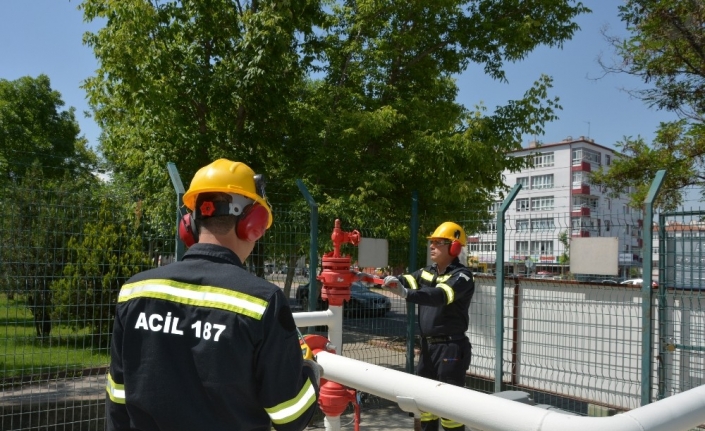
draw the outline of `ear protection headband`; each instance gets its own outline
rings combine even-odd
[[[203,201],[194,213],[188,213],[182,216],[178,228],[179,237],[184,244],[189,247],[198,241],[198,230],[195,221],[207,217],[223,215],[232,215],[236,212],[236,226],[235,231],[238,238],[251,242],[256,241],[263,236],[266,230],[269,219],[269,213],[264,206],[256,202],[246,205],[242,209],[236,204],[221,202]]]

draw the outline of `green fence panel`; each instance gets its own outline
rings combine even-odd
[[[466,386],[490,394],[501,388],[528,392],[535,401],[582,414],[610,414],[640,407],[644,391],[657,400],[705,383],[705,285],[704,211],[686,211],[658,214],[658,229],[648,236],[651,221],[638,210],[623,207],[603,210],[573,206],[536,211],[514,203],[518,209],[498,222],[497,213],[467,209],[455,220],[467,230],[468,244],[461,258],[475,271],[476,291],[471,306],[467,333],[473,345],[473,359],[467,374]],[[4,430],[38,429],[59,424],[74,429],[102,429],[104,417],[104,379],[109,360],[109,342],[116,297],[121,286],[134,272],[174,262],[179,252],[175,226],[157,229],[134,196],[107,193],[105,187],[36,180],[32,182],[0,186],[0,280],[0,427]],[[327,307],[318,298],[320,290],[309,285],[319,272],[321,255],[333,249],[330,239],[335,217],[310,204],[325,201],[325,196],[277,193],[277,185],[269,185],[268,194],[275,221],[246,262],[247,269],[281,287],[295,312]],[[414,307],[376,287],[357,284],[361,292],[391,302],[390,310],[367,307],[357,293],[345,307],[342,355],[411,373],[417,357],[418,335]],[[407,272],[428,264],[426,236],[445,219],[441,210],[425,204],[419,212],[419,197],[411,194],[409,224],[411,237],[387,238],[391,228],[382,213],[351,220],[341,217],[343,231],[359,230],[363,237],[389,239],[389,268],[357,268],[382,275]],[[587,236],[615,236],[619,242],[617,275],[571,273],[570,240]],[[647,280],[651,275],[658,289],[654,299],[645,298],[639,279]],[[357,266],[358,247],[344,245],[341,250]],[[327,328],[315,327],[309,332],[325,334]],[[657,359],[644,367],[645,354]],[[633,279],[638,284],[620,284]]]

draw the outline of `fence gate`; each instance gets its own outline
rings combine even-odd
[[[691,389],[705,383],[705,310],[705,228],[705,210],[684,212],[664,213],[659,216],[658,242],[654,241],[654,249],[658,246],[658,289],[655,304],[657,311],[654,337],[657,362],[657,400]]]

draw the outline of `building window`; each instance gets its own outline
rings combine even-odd
[[[581,171],[577,171],[572,173],[572,183],[574,188],[578,188],[582,186],[583,185],[589,185],[589,180],[588,182],[589,174],[586,172]]]
[[[482,252],[495,252],[496,250],[496,243],[494,242],[480,242],[479,244],[481,253]]]
[[[516,241],[515,244],[515,254],[520,255],[524,255],[524,256],[529,254],[529,242],[527,241]]]
[[[528,189],[529,187],[529,177],[518,177],[516,180],[516,184],[521,184],[522,188],[524,189]]]
[[[531,211],[546,211],[554,209],[554,196],[545,196],[541,197],[531,198]]]
[[[497,229],[497,226],[496,221],[489,221],[485,223],[484,224],[484,232],[487,233],[496,233]]]
[[[611,210],[611,200],[609,199],[605,199],[606,206],[607,210]]]
[[[522,212],[529,211],[529,199],[527,198],[523,198],[519,199],[516,199],[516,211],[518,212]]]
[[[540,219],[531,219],[531,231],[551,231],[555,229],[554,220],[553,218],[544,218]]]
[[[607,232],[610,231],[610,227],[611,223],[610,220],[605,220],[604,223],[605,227],[605,231]]]
[[[497,201],[495,202],[494,202],[490,205],[489,210],[490,213],[496,213],[500,210],[502,203],[501,201]]]
[[[554,174],[546,174],[548,175],[532,176],[531,179],[531,189],[544,189],[553,188],[554,184]]]
[[[572,211],[577,211],[583,208],[590,208],[593,210],[597,210],[598,206],[598,198],[595,198],[583,196],[573,196],[572,200],[573,204]]]
[[[554,152],[548,152],[546,153],[539,153],[534,155],[534,168],[546,167],[550,167],[554,166]]]
[[[584,160],[592,164],[599,166],[601,165],[601,153],[591,150],[584,148],[581,148],[572,150],[572,165],[580,165]]]
[[[519,232],[528,232],[529,230],[529,220],[527,219],[517,219],[516,222],[516,230]]]
[[[553,241],[531,241],[531,255],[553,255]]]
[[[611,164],[611,156],[609,155],[605,155],[605,164],[606,166],[610,166]]]

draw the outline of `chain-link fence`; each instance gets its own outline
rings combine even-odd
[[[468,372],[467,386],[488,393],[508,389],[528,391],[536,401],[582,414],[608,414],[640,406],[643,382],[644,330],[652,334],[651,397],[654,401],[703,383],[705,312],[702,297],[702,258],[700,212],[661,214],[653,234],[653,250],[644,249],[644,216],[639,212],[586,213],[583,209],[567,208],[557,213],[507,214],[502,232],[497,231],[497,221],[469,210],[457,222],[467,228],[468,242],[463,258],[476,271],[476,290],[471,307],[468,334],[473,344],[473,360]],[[48,183],[34,182],[32,186],[1,187],[0,248],[0,403],[3,430],[64,429],[102,429],[104,418],[104,378],[109,359],[108,346],[116,296],[121,285],[135,272],[175,261],[177,251],[173,227],[153,227],[134,197],[64,182]],[[246,263],[252,272],[280,286],[290,299],[293,312],[309,310],[308,285],[320,269],[319,262],[311,262],[311,214],[302,196],[300,202],[269,191],[275,222]],[[375,287],[360,285],[363,295],[376,294],[391,302],[389,309],[371,309],[356,301],[355,288],[344,317],[342,354],[358,360],[407,371],[409,358],[414,361],[417,329],[408,323],[415,308]],[[427,265],[425,236],[445,218],[410,211],[409,224],[418,228],[418,238],[389,240],[390,266],[364,270],[393,275]],[[617,245],[612,275],[571,272],[571,245],[576,238],[613,238]],[[355,222],[341,220],[343,231],[359,230],[363,237],[379,237],[386,218],[382,214]],[[646,329],[643,314],[644,288],[639,284],[620,284],[643,277],[645,271],[651,271],[655,279],[651,318]],[[334,220],[322,216],[317,225],[319,240],[314,255],[329,251]],[[501,301],[498,297],[496,273],[500,263],[505,277]],[[357,263],[358,250],[348,244],[341,250]],[[644,268],[645,253],[652,253],[653,268]],[[504,250],[503,260],[497,257],[500,241]],[[316,327],[311,332],[325,333],[326,328]],[[327,307],[317,299],[314,308]]]

